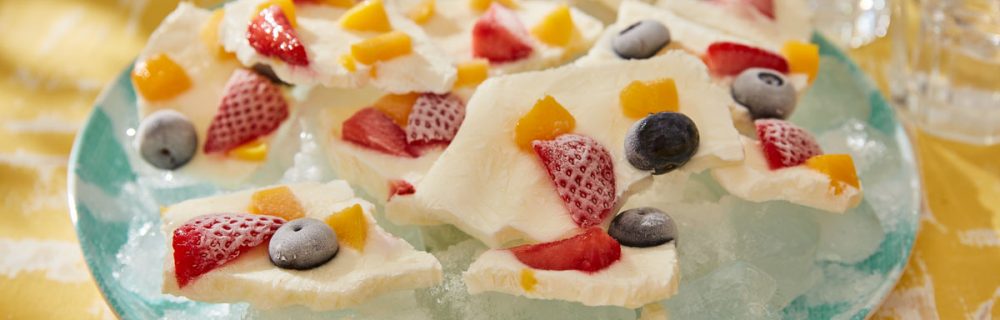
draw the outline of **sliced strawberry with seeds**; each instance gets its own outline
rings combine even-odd
[[[266,77],[245,69],[238,69],[233,73],[224,89],[224,94],[217,113],[213,119],[207,131],[207,138],[203,149],[205,153],[212,153],[225,152],[273,132],[289,115],[288,105],[279,87]]]
[[[490,7],[476,22],[472,31],[472,44],[473,58],[486,58],[492,63],[500,63],[514,61],[527,57],[533,52],[530,37],[526,29],[516,14],[504,6],[494,2]]]
[[[581,227],[597,226],[609,215],[616,200],[616,187],[611,155],[600,143],[589,137],[576,134],[563,134],[552,140],[537,140],[533,142],[533,148],[541,160],[575,223]]]
[[[769,166],[772,170],[801,165],[814,156],[823,154],[820,147],[808,131],[789,122],[776,119],[762,119],[755,121],[756,130],[764,155],[768,162]]]
[[[449,143],[453,139],[460,127],[465,115],[465,105],[459,97],[449,94],[440,95],[431,93],[424,93],[417,99],[408,118],[408,122],[405,130],[407,135],[406,139],[409,144]]]
[[[238,258],[242,254],[258,246],[267,244],[274,233],[286,220],[272,216],[243,214],[213,214],[196,217],[186,222],[174,231],[172,237],[172,245],[176,280],[179,287],[183,288],[198,277],[210,271]]]
[[[349,142],[377,151],[393,155],[405,157],[415,157],[409,150],[406,140],[406,133],[389,116],[374,108],[369,107],[361,110],[356,113],[344,122],[342,128],[342,139]]]
[[[575,270],[592,273],[602,270],[620,259],[621,255],[621,245],[612,237],[598,227],[592,227],[573,237],[553,242],[520,246],[509,249],[519,261],[535,269],[560,271],[565,270]]]
[[[291,65],[305,66],[309,64],[306,51],[286,15],[278,5],[273,5],[261,11],[253,19],[248,26],[246,37],[250,45],[260,54],[269,57],[275,57]]]
[[[785,58],[778,54],[759,48],[731,42],[715,42],[709,46],[703,59],[711,72],[718,76],[734,76],[738,75],[745,70],[751,68],[765,68],[770,69],[787,74],[789,71],[788,63]]]
[[[395,196],[402,196],[411,195],[415,193],[415,187],[407,181],[399,179],[401,180],[393,180],[389,182],[389,189],[390,187],[389,196],[389,201]]]

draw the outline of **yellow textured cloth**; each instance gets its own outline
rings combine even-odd
[[[0,0],[0,133],[0,318],[21,319],[100,319],[114,316],[102,299],[85,266],[71,226],[65,196],[66,165],[75,131],[81,126],[99,90],[133,58],[157,24],[176,5],[177,1],[122,0]],[[1000,307],[992,308],[1000,297],[1000,175],[1000,147],[969,147],[918,134],[917,144],[932,214],[925,217],[911,263],[899,285],[876,316],[880,318],[926,318],[957,319],[991,314],[1000,319]],[[887,57],[886,45],[878,45],[853,52],[864,66],[876,71],[878,57]],[[209,5],[218,1],[194,1],[200,5]]]

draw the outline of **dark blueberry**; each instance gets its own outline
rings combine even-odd
[[[153,166],[162,169],[171,170],[176,169],[188,163],[194,156],[197,150],[198,139],[195,127],[185,116],[175,110],[161,110],[153,113],[144,118],[137,130],[136,140],[137,148],[143,159]]]
[[[254,71],[258,74],[263,76],[269,79],[273,83],[281,85],[290,86],[292,85],[286,82],[285,82],[278,77],[274,71],[271,66],[261,63],[257,63],[252,66],[253,71]]]
[[[673,241],[677,238],[678,233],[676,225],[674,221],[670,216],[656,208],[647,207],[630,209],[623,212],[616,216],[612,221],[608,231],[609,235],[618,241],[621,245],[631,247],[649,247],[658,246]]]
[[[652,20],[642,20],[629,26],[617,34],[612,41],[612,46],[615,53],[620,57],[624,59],[646,59],[652,57],[670,42],[671,38],[669,30],[663,24],[658,21]]]
[[[324,222],[313,218],[302,218],[285,223],[273,234],[268,247],[268,252],[272,263],[279,268],[301,270],[307,270],[321,266],[335,257],[339,250],[338,239],[333,229]]]
[[[797,96],[793,86],[784,75],[771,69],[759,68],[751,68],[742,72],[732,83],[731,94],[734,100],[748,109],[753,119],[772,118],[787,119],[795,109]]]
[[[647,116],[634,124],[627,133],[625,144],[625,153],[628,160],[636,169],[647,171],[653,171],[654,175],[664,174],[684,165],[697,151],[699,144],[699,132],[694,122],[684,114],[671,112],[662,112]]]

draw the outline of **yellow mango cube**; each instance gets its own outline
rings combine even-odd
[[[255,140],[228,151],[228,155],[235,158],[246,161],[258,162],[266,159],[268,151],[268,144],[261,140]]]
[[[337,213],[332,214],[324,220],[335,232],[340,243],[363,253],[366,242],[368,227],[366,219],[364,215],[363,210],[358,203]]]
[[[289,187],[285,186],[280,186],[272,188],[256,191],[251,197],[251,203],[248,211],[253,214],[274,216],[284,218],[287,222],[304,217],[304,210],[296,197]]]
[[[355,0],[322,0],[321,2],[324,4],[331,6],[342,8],[349,8],[355,5],[356,4]]]
[[[470,7],[474,10],[479,12],[483,12],[487,10],[494,2],[498,3],[506,7],[511,9],[515,9],[519,7],[517,0],[470,0]]]
[[[357,69],[356,62],[353,56],[349,54],[345,54],[341,56],[340,55],[339,62],[347,71],[354,73]]]
[[[534,271],[526,268],[521,270],[520,277],[520,284],[523,290],[527,292],[532,292],[537,284],[538,283],[537,279],[534,275]]]
[[[263,10],[269,8],[272,6],[276,5],[280,7],[282,12],[286,17],[289,21],[292,27],[295,28],[297,27],[297,22],[295,6],[293,0],[268,0],[259,4],[256,8],[255,15],[259,14]]]
[[[819,56],[819,49],[818,45],[810,43],[805,43],[793,40],[785,43],[782,52],[789,64],[789,71],[792,73],[802,73],[808,75],[810,83],[815,80],[818,73],[820,59]]]
[[[860,184],[852,157],[847,154],[827,154],[813,157],[806,161],[806,166],[829,176],[831,181],[831,186],[837,195],[842,194],[846,184],[860,189]]]
[[[351,53],[357,62],[368,65],[376,63],[374,62],[391,60],[397,57],[403,56],[411,53],[412,49],[411,39],[409,35],[400,31],[392,31],[356,43],[351,46]]]
[[[434,16],[435,12],[435,0],[424,0],[410,9],[407,14],[409,18],[418,24],[423,24],[430,20]]]
[[[162,101],[171,99],[188,90],[191,86],[191,81],[183,68],[172,60],[168,55],[160,53],[150,57],[146,60],[140,61],[136,64],[131,74],[131,78],[136,89],[143,98],[150,101]]]
[[[374,103],[373,107],[387,115],[398,125],[403,128],[405,128],[408,122],[409,115],[413,106],[420,95],[419,93],[409,93],[405,94],[388,94],[382,97]]]
[[[559,6],[547,15],[536,25],[531,30],[532,35],[547,45],[559,47],[565,47],[569,45],[578,32],[573,21],[570,8],[565,4]]]
[[[631,118],[641,118],[653,113],[664,112],[677,112],[679,109],[679,98],[677,89],[674,80],[668,78],[651,81],[633,81],[620,92],[620,104],[625,115]]]
[[[476,59],[460,63],[456,66],[457,72],[457,78],[454,85],[455,88],[464,87],[474,87],[478,85],[489,77],[489,69],[490,65],[487,59]]]
[[[536,140],[551,140],[562,134],[571,132],[575,127],[575,118],[560,104],[552,96],[546,96],[536,102],[532,109],[519,119],[515,128],[515,142],[522,150],[529,151],[533,150],[532,142]]]
[[[352,7],[341,17],[340,22],[341,27],[348,30],[356,31],[379,32],[387,32],[393,30],[385,10],[382,0],[367,0]]]

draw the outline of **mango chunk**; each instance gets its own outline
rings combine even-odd
[[[457,64],[456,68],[457,70],[457,78],[454,86],[455,88],[464,87],[474,87],[478,85],[489,77],[489,68],[490,66],[488,60],[482,59],[476,59]]]
[[[261,140],[254,140],[229,151],[228,155],[235,158],[246,161],[258,162],[266,159],[268,151],[268,144]]]
[[[516,9],[520,6],[516,0],[470,0],[470,7],[474,10],[478,12],[483,12],[487,10],[494,2],[498,3],[508,8],[512,9]]]
[[[430,20],[434,16],[435,12],[435,0],[423,0],[418,4],[413,7],[408,11],[407,16],[417,24],[423,24]]]
[[[520,284],[523,290],[527,292],[532,292],[537,284],[538,283],[537,279],[534,275],[533,270],[525,268],[521,270],[520,277]]]
[[[679,109],[679,98],[677,88],[674,80],[669,78],[649,81],[633,81],[620,92],[620,104],[625,115],[631,118],[641,118],[653,113],[664,112],[677,112]]]
[[[387,16],[382,0],[367,0],[352,7],[341,17],[340,22],[341,27],[345,29],[354,31],[385,32],[391,31],[392,27]]]
[[[354,73],[357,69],[356,62],[353,56],[349,54],[345,54],[341,56],[340,55],[339,62],[347,71]]]
[[[131,74],[131,78],[139,94],[145,99],[151,101],[162,101],[171,99],[188,90],[191,86],[191,81],[183,68],[172,60],[168,55],[161,53],[139,62],[135,66]]]
[[[819,56],[819,49],[818,45],[810,43],[805,43],[793,40],[785,43],[782,52],[789,64],[789,71],[792,73],[803,73],[808,75],[810,83],[815,80],[818,73],[820,59]]]
[[[286,17],[289,21],[292,27],[295,28],[297,27],[297,22],[295,6],[294,2],[291,0],[269,0],[259,3],[255,11],[255,17],[261,11],[270,7],[276,5],[280,7],[282,12]]]
[[[532,109],[519,119],[515,128],[515,142],[521,149],[529,152],[533,149],[532,142],[536,140],[551,140],[562,134],[571,132],[575,126],[575,118],[560,104],[552,96],[546,96],[536,102]]]
[[[842,194],[846,184],[856,188],[860,188],[860,184],[852,157],[847,154],[827,154],[813,157],[806,161],[806,166],[829,176],[831,181],[830,185],[834,190],[837,195]]]
[[[351,53],[357,62],[368,65],[376,63],[374,62],[391,60],[397,57],[403,56],[411,53],[412,49],[411,39],[409,35],[400,31],[392,31],[356,43],[351,46]]]
[[[419,93],[409,93],[405,94],[388,94],[383,96],[374,103],[373,107],[387,115],[398,125],[403,128],[405,128],[408,122],[409,116],[413,106],[420,95]]]
[[[279,186],[277,187],[260,190],[254,193],[251,197],[251,203],[248,209],[251,213],[259,215],[269,215],[279,217],[289,221],[304,217],[304,210],[291,189],[286,186]]]
[[[547,15],[536,25],[531,30],[532,35],[547,45],[559,47],[565,47],[569,45],[574,36],[578,32],[572,18],[571,11],[567,5],[564,4],[559,6]]]
[[[363,253],[366,242],[368,227],[366,218],[363,213],[363,210],[358,203],[337,213],[332,214],[324,220],[336,233],[337,237],[341,244],[345,245]]]
[[[321,0],[321,3],[331,6],[342,8],[349,8],[355,5],[357,1],[353,0]]]

